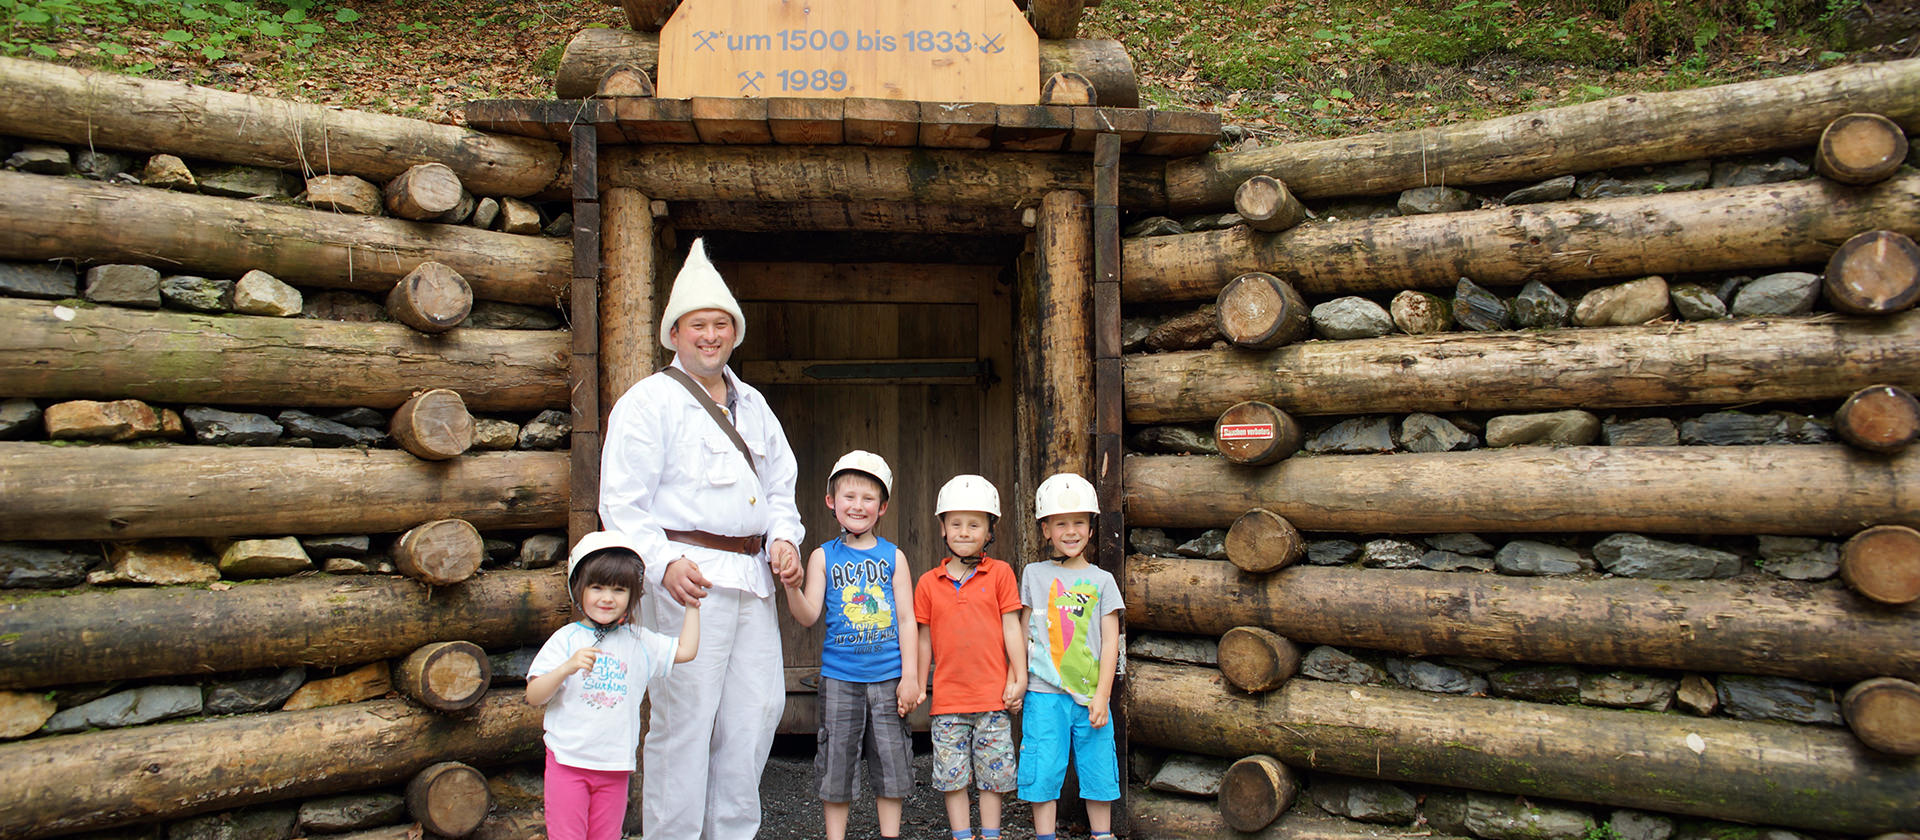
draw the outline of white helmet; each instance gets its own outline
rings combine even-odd
[[[999,494],[993,484],[980,475],[964,474],[950,479],[939,491],[936,498],[936,516],[952,511],[980,511],[997,518],[1001,515]]]
[[[1057,473],[1044,480],[1035,492],[1036,519],[1043,519],[1054,514],[1083,512],[1095,515],[1099,513],[1097,492],[1091,483],[1080,475],[1072,473]]]
[[[567,568],[567,590],[572,600],[576,581],[575,575],[584,559],[594,553],[608,548],[624,548],[633,552],[637,559],[640,555],[640,547],[623,533],[609,530],[601,530],[584,535],[570,552]],[[634,593],[632,605],[638,606],[638,593]],[[576,601],[574,607],[581,607]]]
[[[829,475],[828,486],[831,493],[833,480],[843,472],[853,471],[869,475],[881,483],[884,495],[890,495],[891,491],[892,473],[885,460],[876,454],[863,450],[853,450],[840,457],[834,464]]]

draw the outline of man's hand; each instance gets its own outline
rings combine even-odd
[[[667,592],[675,601],[683,606],[688,606],[696,603],[706,595],[712,583],[702,575],[695,562],[685,557],[681,557],[669,563],[664,573],[662,582]]]
[[[799,587],[804,579],[805,570],[800,561],[797,549],[791,542],[784,540],[774,540],[769,547],[769,562],[784,587]]]

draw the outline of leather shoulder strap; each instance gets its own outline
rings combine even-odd
[[[757,468],[754,464],[749,448],[733,423],[729,422],[723,411],[704,388],[683,370],[669,365],[661,370],[688,390],[727,436],[746,460],[749,467],[757,477]]]

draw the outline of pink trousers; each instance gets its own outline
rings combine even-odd
[[[581,769],[560,764],[549,749],[546,754],[544,812],[549,840],[620,840],[628,803],[630,772]]]

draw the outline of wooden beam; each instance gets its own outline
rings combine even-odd
[[[614,404],[627,390],[662,366],[664,350],[659,341],[659,319],[663,301],[657,297],[658,254],[655,247],[656,223],[651,211],[651,197],[633,188],[611,187],[603,190],[601,309],[599,313],[599,381],[601,429]]]
[[[978,387],[987,371],[972,358],[934,358],[930,359],[841,360],[807,360],[749,361],[738,363],[742,378],[760,385],[942,385]],[[939,372],[948,370],[955,371],[951,376]]]
[[[1050,474],[1069,471],[1090,478],[1096,425],[1093,379],[1091,294],[1093,284],[1091,212],[1086,195],[1066,190],[1050,192],[1043,198],[1036,228],[1039,308],[1034,326],[1038,332],[1037,380],[1039,439],[1033,442],[1040,457],[1040,473],[1031,477],[1036,484]]]
[[[820,232],[869,232],[947,235],[1008,235],[1025,233],[1018,208],[1008,207],[926,204],[907,201],[825,201],[781,202],[740,200],[736,201],[678,201],[670,204],[669,214],[676,228],[695,231],[714,230],[757,232],[813,231]]]
[[[991,279],[995,269],[982,266],[942,264],[886,263],[773,263],[716,261],[715,265],[739,299],[766,302],[784,301],[931,304],[970,304],[978,301],[978,283]]]

